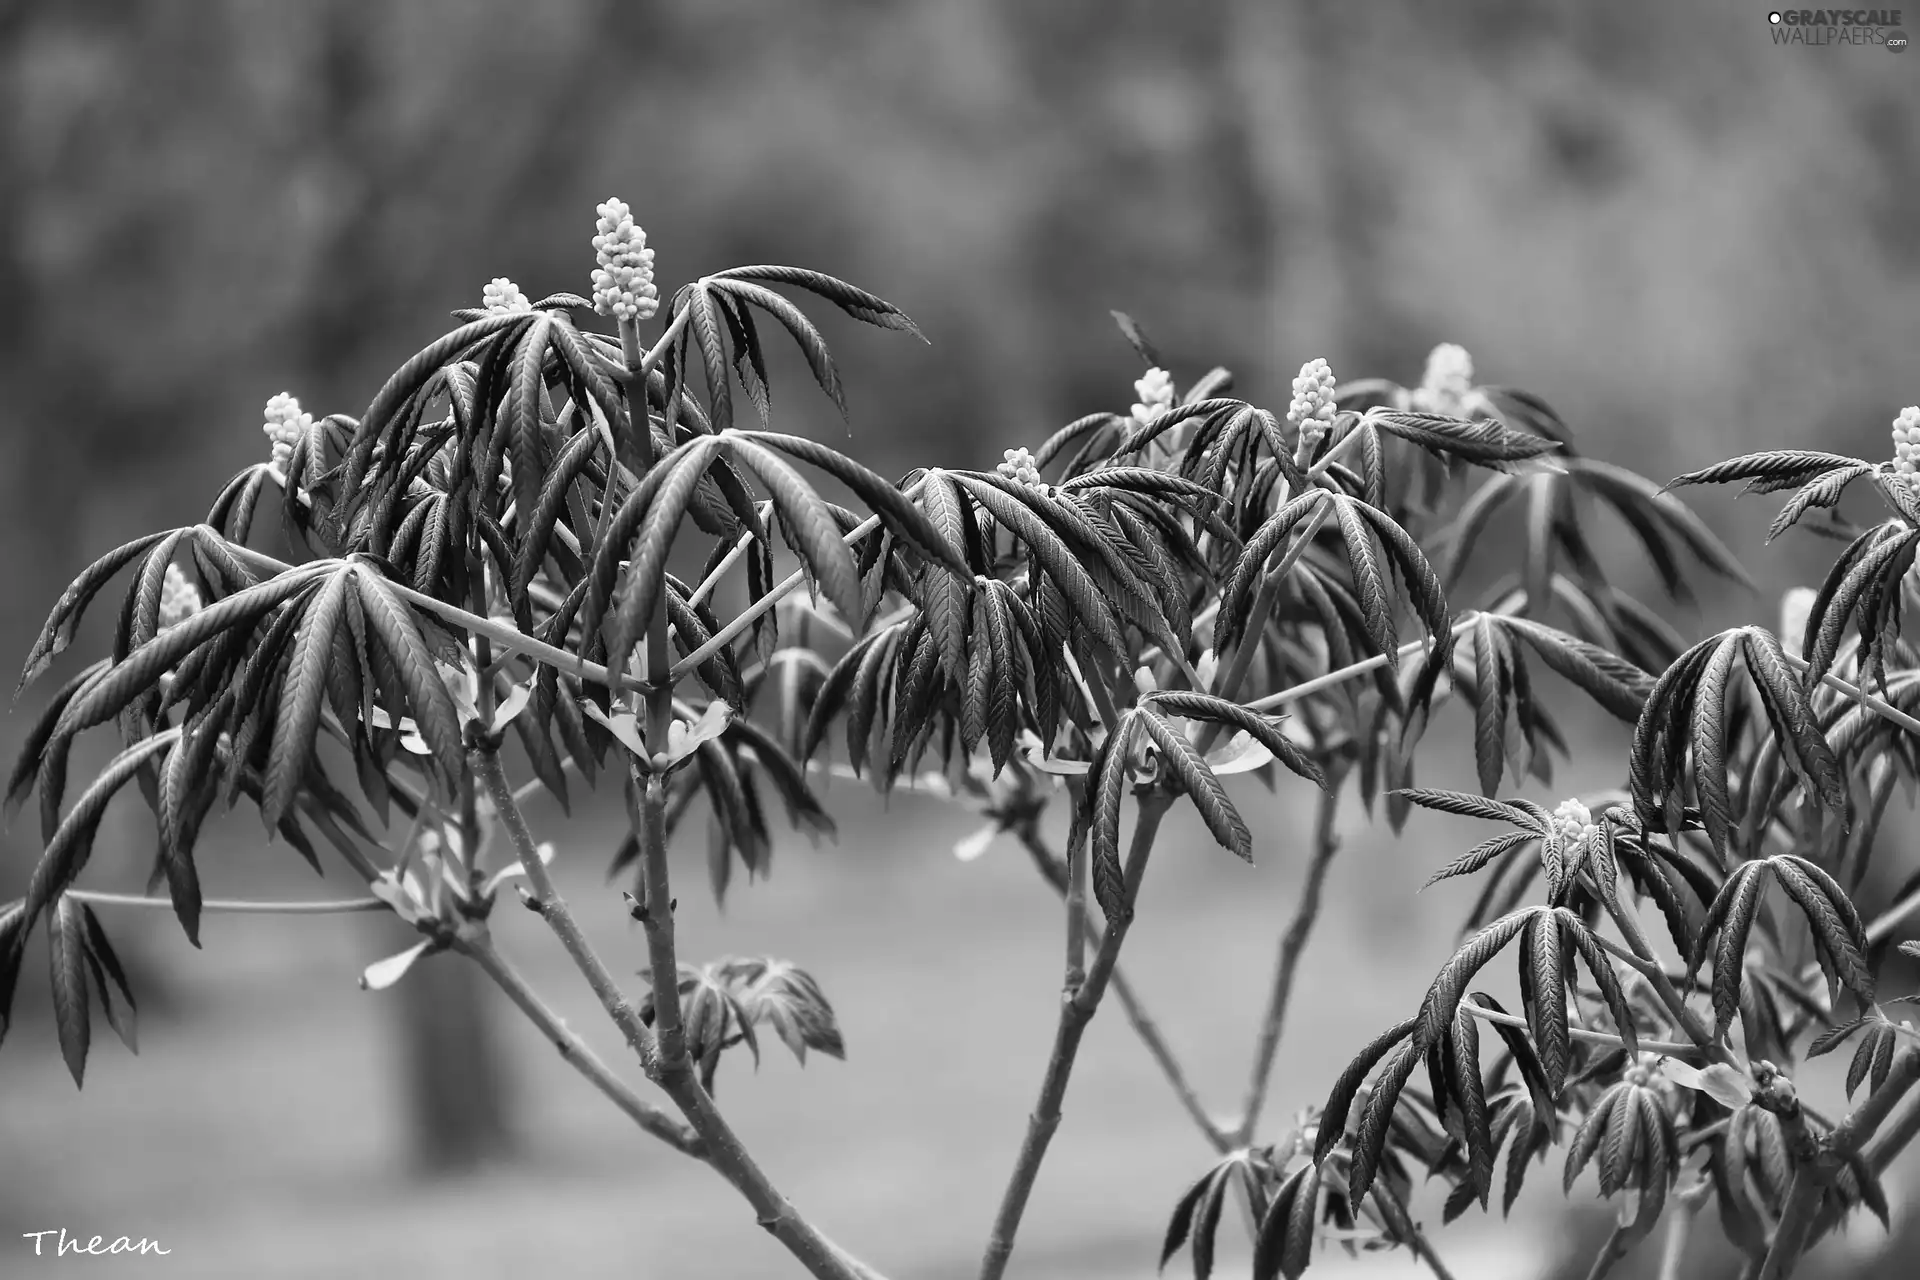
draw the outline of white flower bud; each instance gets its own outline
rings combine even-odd
[[[197,587],[175,564],[168,564],[164,578],[158,618],[159,630],[164,631],[185,620],[201,609],[202,603]]]
[[[1298,432],[1302,444],[1308,448],[1317,444],[1330,428],[1334,414],[1334,391],[1336,383],[1328,362],[1323,357],[1304,363],[1292,384],[1292,395],[1287,413],[1287,420]]]
[[[294,448],[313,424],[313,416],[302,411],[300,401],[289,393],[283,392],[271,398],[266,406],[262,430],[272,444],[272,459],[275,464],[284,467],[289,459]]]
[[[1032,489],[1044,491],[1047,487],[1031,453],[1023,447],[1003,451],[1004,461],[996,466],[996,473]]]
[[[483,305],[486,311],[496,313],[528,312],[532,310],[532,303],[511,279],[504,277],[497,277],[487,284],[483,291]]]
[[[1571,845],[1583,843],[1591,836],[1595,828],[1590,809],[1578,799],[1568,799],[1560,804],[1553,813],[1554,821],[1564,844]]]
[[[658,292],[653,280],[654,251],[646,246],[645,234],[633,221],[628,207],[622,200],[610,199],[596,208],[599,215],[593,240],[598,265],[592,276],[595,312],[623,321],[647,319],[657,311]]]
[[[1779,637],[1784,649],[1794,657],[1803,657],[1801,650],[1806,628],[1818,593],[1814,589],[1802,586],[1790,589],[1783,597],[1781,607],[1781,626]]]
[[[1903,409],[1893,422],[1891,432],[1894,446],[1893,471],[1911,477],[1920,471],[1920,406],[1910,406]]]
[[[1133,405],[1131,412],[1135,421],[1143,425],[1148,423],[1173,406],[1175,398],[1175,390],[1170,374],[1162,368],[1155,367],[1148,370],[1145,375],[1134,383],[1138,402]]]
[[[1471,356],[1463,347],[1452,343],[1441,343],[1429,355],[1422,384],[1410,396],[1413,407],[1424,412],[1453,417],[1466,417],[1467,403],[1474,386],[1474,370]]]

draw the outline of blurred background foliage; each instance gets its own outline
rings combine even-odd
[[[1920,114],[1913,58],[1848,47],[1775,48],[1761,8],[1735,4],[1492,0],[0,0],[0,652],[20,654],[63,583],[93,554],[144,529],[193,522],[225,477],[264,449],[260,407],[290,389],[314,412],[358,413],[398,364],[497,274],[530,294],[585,289],[593,204],[616,193],[634,206],[666,284],[746,261],[797,262],[851,279],[900,303],[931,347],[835,325],[851,392],[856,456],[898,474],[916,463],[980,464],[1099,408],[1125,411],[1137,365],[1106,317],[1132,312],[1186,383],[1215,362],[1259,403],[1283,401],[1301,361],[1412,382],[1436,342],[1467,345],[1485,379],[1545,395],[1580,433],[1583,450],[1662,478],[1723,455],[1796,442],[1879,457],[1894,412],[1920,398]],[[634,1266],[634,1215],[608,1215],[644,1182],[677,1274],[722,1275],[770,1261],[712,1175],[611,1133],[521,1029],[445,974],[389,999],[420,1015],[466,1002],[452,1029],[401,1037],[412,1096],[372,1047],[371,998],[351,978],[393,934],[322,922],[213,931],[205,957],[137,936],[153,1004],[199,1020],[191,1040],[150,1019],[149,1062],[102,1061],[83,1100],[41,1046],[15,1045],[3,1067],[0,1217],[178,1238],[180,1274],[374,1274],[397,1215],[422,1216],[446,1274],[508,1274],[499,1232],[475,1216],[539,1196],[577,1274],[650,1274]],[[903,1221],[950,1203],[953,1224],[899,1228],[874,1251],[914,1275],[963,1274],[1037,1079],[1052,986],[1050,911],[1017,862],[957,873],[926,814],[860,810],[836,851],[744,894],[698,939],[767,947],[771,929],[822,977],[847,1023],[854,1062],[790,1080],[779,1071],[729,1090],[806,1204],[857,1247],[894,1198]],[[1048,1166],[1031,1274],[1144,1274],[1162,1214],[1203,1161],[1117,1026],[1071,1102],[1066,1150]],[[1232,1080],[1269,935],[1291,899],[1283,842],[1249,904],[1239,868],[1170,871],[1140,965]],[[1318,999],[1328,1044],[1291,1048],[1302,1103],[1354,1037],[1418,990],[1452,924],[1421,920],[1409,893],[1431,868],[1425,843],[1384,872],[1350,872],[1320,959],[1372,974],[1360,1007]],[[1677,622],[1692,635],[1738,618],[1772,621],[1779,589],[1818,575],[1831,548],[1757,544],[1771,507],[1704,503],[1704,515],[1746,552],[1760,596],[1711,598]],[[482,1191],[364,1190],[412,1152],[429,1169],[518,1154]],[[233,1194],[198,1218],[155,1190],[177,1154]],[[1548,1228],[1463,1275],[1534,1274]],[[819,399],[786,395],[786,428],[817,436],[842,429]],[[1251,933],[1197,983],[1186,938]],[[7,834],[0,895],[25,873],[30,821]],[[1387,859],[1393,844],[1353,815],[1352,857]],[[463,1119],[517,1096],[516,1125],[481,1134]],[[82,1206],[151,1207],[136,1223],[71,1221]],[[1380,954],[1350,934],[1399,927],[1406,951]],[[920,1033],[930,1000],[955,1026],[886,1050],[879,1042]],[[122,869],[135,885],[147,855],[134,817]],[[892,936],[885,966],[856,948],[864,931]],[[915,1073],[913,1089],[875,1095],[880,1072]],[[1302,825],[1284,789],[1265,829]],[[1074,1114],[1125,1120],[1122,1132],[1076,1127]]]

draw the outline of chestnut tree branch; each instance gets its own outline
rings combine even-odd
[[[1264,1106],[1299,963],[1318,917],[1325,882],[1341,845],[1335,827],[1339,796],[1346,770],[1337,764],[1329,771],[1326,789],[1317,796],[1312,855],[1293,917],[1281,939],[1268,998],[1260,1026],[1241,1118],[1231,1131],[1233,1146],[1250,1143]]]
[[[1130,849],[1123,871],[1127,912],[1110,921],[1082,984],[1064,990],[1054,1042],[1043,1077],[1039,1098],[1030,1116],[1027,1131],[994,1220],[980,1270],[981,1280],[997,1280],[1004,1275],[1021,1220],[1052,1137],[1059,1126],[1063,1101],[1083,1035],[1112,978],[1120,949],[1131,925],[1132,911],[1160,823],[1171,804],[1171,796],[1157,791],[1137,791],[1138,811]]]

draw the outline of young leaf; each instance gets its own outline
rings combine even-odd
[[[269,831],[276,829],[285,815],[313,757],[329,666],[336,660],[335,635],[343,619],[347,594],[356,570],[351,566],[341,566],[324,581],[308,600],[295,633],[289,666],[283,682],[266,775],[262,816]]]
[[[141,556],[168,535],[162,532],[133,540],[100,557],[72,582],[53,607],[29,653],[15,691],[15,697],[44,670],[46,666],[68,646],[89,603],[107,581],[135,559]]]
[[[1137,720],[1181,791],[1191,799],[1216,841],[1245,861],[1252,862],[1252,836],[1221,784],[1192,742],[1150,705],[1137,713]]]
[[[438,674],[412,611],[402,602],[389,585],[369,564],[356,565],[355,580],[368,626],[370,640],[377,640],[403,683],[410,711],[422,737],[448,777],[458,777],[464,767],[465,751],[457,713],[448,689]]]
[[[1138,717],[1130,712],[1094,753],[1085,789],[1091,854],[1091,878],[1097,902],[1110,923],[1128,918],[1132,908],[1128,902],[1119,847],[1119,831],[1122,814],[1122,799],[1127,788],[1129,759],[1139,726]]]
[[[1327,784],[1323,771],[1279,726],[1280,717],[1263,715],[1214,695],[1181,691],[1164,691],[1151,694],[1146,698],[1164,712],[1194,720],[1220,724],[1245,733],[1266,748],[1291,771],[1324,789]]]
[[[733,456],[757,475],[773,499],[774,507],[797,542],[794,547],[825,594],[846,619],[861,619],[863,597],[857,567],[829,510],[797,472],[770,449],[741,438],[734,439]]]
[[[82,1085],[90,1040],[89,991],[86,958],[87,933],[78,902],[63,893],[55,903],[49,919],[50,966],[54,1009],[61,1053],[77,1087]]]
[[[1312,1158],[1318,1164],[1345,1136],[1352,1105],[1364,1080],[1388,1052],[1415,1033],[1422,1019],[1413,1017],[1394,1025],[1366,1045],[1337,1078],[1323,1107]]]

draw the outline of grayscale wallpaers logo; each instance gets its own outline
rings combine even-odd
[[[1904,52],[1909,41],[1901,28],[1902,10],[1774,10],[1767,15],[1774,43],[1778,45],[1828,45],[1832,44],[1881,45],[1895,52]]]

